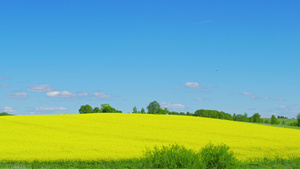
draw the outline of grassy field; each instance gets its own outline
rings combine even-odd
[[[278,127],[290,128],[295,129],[300,129],[299,127],[295,126],[289,126],[288,124],[295,122],[297,122],[297,119],[287,119],[279,118],[276,120],[280,123],[276,125],[272,124],[273,125],[269,124],[264,124],[266,125]],[[266,119],[267,120],[270,122],[271,120],[271,118],[263,118],[264,123]],[[285,124],[282,124],[283,121]]]
[[[56,168],[65,169],[99,169],[118,168],[122,169],[127,168],[135,169],[148,168],[152,168],[144,166],[142,161],[135,159],[130,160],[112,161],[105,161],[83,162],[70,161],[62,162],[30,162],[32,163],[24,162],[14,162],[0,163],[0,168],[3,169],[52,169]],[[288,160],[270,161],[248,162],[238,163],[232,168],[239,169],[268,169],[272,168],[281,169],[300,169],[300,159],[295,160]],[[191,169],[195,169],[192,166]],[[185,167],[188,168],[190,167]]]
[[[98,167],[121,166],[128,165],[139,166],[141,162],[133,159],[142,159],[146,149],[152,149],[156,146],[175,144],[181,145],[196,152],[209,143],[213,143],[217,145],[224,144],[228,145],[233,152],[235,157],[240,161],[246,163],[250,161],[260,161],[263,159],[275,160],[280,159],[293,166],[295,160],[299,159],[300,155],[300,130],[298,130],[248,123],[198,117],[182,116],[155,115],[143,114],[99,113],[99,114],[56,115],[12,116],[6,116],[0,117],[0,168],[4,166],[8,167],[18,165],[32,168],[31,165],[40,165],[44,164],[52,166],[59,165],[67,166],[74,165],[78,168],[82,165],[94,165],[96,162]]]
[[[291,119],[277,118],[277,120],[279,123],[279,125],[288,125],[289,124],[297,121],[297,119]],[[271,119],[272,118],[263,118],[263,121],[268,120],[270,123]],[[286,124],[282,124],[283,120],[285,123]]]

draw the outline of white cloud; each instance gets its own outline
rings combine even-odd
[[[1,87],[6,88],[11,86],[9,85],[4,84],[2,85],[1,86]]]
[[[77,95],[82,97],[90,95],[88,93],[84,92],[80,93],[77,94]]]
[[[37,111],[64,111],[68,109],[64,107],[63,107],[39,107],[34,109]]]
[[[198,84],[200,83],[194,82],[186,82],[184,85],[189,88],[204,88]]]
[[[185,108],[185,106],[181,104],[174,104],[170,102],[164,102],[160,103],[160,104],[162,108],[166,108],[176,110],[184,110]]]
[[[29,95],[27,93],[23,92],[19,93],[8,93],[7,96],[13,98],[25,98]]]
[[[48,85],[47,84],[43,85],[38,85],[30,86],[29,90],[28,88],[27,91],[34,92],[48,92],[52,91],[51,86],[52,85]]]
[[[83,97],[88,96],[89,94],[85,92],[78,93],[74,93],[67,91],[49,91],[51,92],[46,92],[46,96],[49,97],[64,98],[68,98]]]
[[[283,109],[284,109],[288,107],[284,105],[282,106],[279,107]]]
[[[197,100],[202,101],[206,100],[203,98],[197,98]]]
[[[199,83],[195,82],[187,82],[183,85],[189,88],[200,89],[207,88],[211,88],[211,86],[201,86]]]
[[[1,108],[2,111],[5,112],[13,114],[14,114],[18,113],[12,108],[7,106],[8,107]]]
[[[252,93],[247,92],[243,92],[240,94],[245,95],[247,95],[254,99],[259,100],[266,100],[281,101],[285,101],[285,99],[283,98],[275,99],[277,98],[271,97],[264,97],[252,95]]]
[[[107,98],[108,97],[112,97],[112,96],[103,92],[96,92],[93,94],[97,97],[102,97]]]
[[[252,93],[246,92],[241,93],[244,95],[252,95]]]
[[[75,97],[76,95],[76,94],[66,91],[49,91],[51,92],[47,92],[46,95],[46,96],[51,97],[61,97],[65,98],[70,97]]]
[[[213,21],[211,20],[201,20],[203,21],[193,23],[193,25],[197,25],[202,24],[211,23]]]

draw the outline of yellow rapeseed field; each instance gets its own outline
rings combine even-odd
[[[167,145],[177,143],[186,147],[191,148],[197,151],[210,142],[217,144],[225,143],[232,149],[238,159],[242,160],[246,160],[265,157],[270,158],[278,157],[285,158],[300,157],[300,130],[274,127],[256,124],[206,118],[185,116],[163,115],[133,114],[120,114],[101,113],[97,114],[59,115],[5,116],[0,117],[0,160],[29,161],[37,160],[42,161],[67,160],[81,160],[118,159],[127,159],[142,156],[145,149],[163,145]]]

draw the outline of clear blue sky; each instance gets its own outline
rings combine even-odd
[[[0,112],[4,111],[19,115],[32,114],[77,114],[81,105],[86,104],[97,106],[106,103],[124,112],[132,112],[132,107],[145,108],[152,101],[156,100],[163,106],[176,111],[193,112],[198,109],[211,109],[233,113],[247,113],[251,115],[257,112],[268,118],[271,114],[294,117],[300,112],[300,14],[299,9],[300,1],[271,0],[219,1],[177,1],[173,0],[157,1],[87,1],[69,0],[33,1],[1,0],[0,5]]]

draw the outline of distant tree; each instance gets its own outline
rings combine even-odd
[[[178,113],[181,115],[187,115],[183,112]]]
[[[94,108],[92,113],[101,113],[102,112],[99,107],[96,107]]]
[[[282,121],[281,125],[286,125],[285,121]]]
[[[297,116],[298,126],[299,128],[300,126],[300,112]]]
[[[259,118],[261,117],[259,113],[255,113],[252,117],[249,118],[249,122],[259,123],[263,123],[263,119]]]
[[[269,121],[266,119],[264,123],[267,124],[269,124]]]
[[[168,114],[169,112],[170,111],[166,108],[162,109],[160,108],[156,114]]]
[[[288,124],[290,126],[298,126],[298,122],[296,121],[293,122]]]
[[[114,112],[114,108],[113,108],[108,104],[101,104],[101,111],[104,113],[110,113]]]
[[[122,113],[122,111],[117,110],[109,105],[110,104],[101,104],[101,111],[104,113]]]
[[[187,112],[186,115],[189,116],[194,115],[189,112]]]
[[[270,124],[279,124],[278,120],[276,119],[275,115],[272,115],[271,118]]]
[[[132,114],[133,113],[138,113],[137,107],[135,106],[134,106]]]
[[[160,104],[156,101],[151,102],[147,107],[148,111],[148,114],[158,114],[160,109],[161,109]]]
[[[216,110],[211,110],[199,109],[201,110],[196,110],[194,114],[194,116],[206,117],[213,118],[222,119],[233,120],[233,118],[231,114],[220,111],[222,112],[220,112]]]
[[[234,112],[233,116],[233,120],[236,121],[236,114]]]
[[[144,108],[141,109],[141,114],[145,114],[146,113]]]
[[[172,111],[167,114],[171,115],[179,115],[179,113],[174,111]]]
[[[236,115],[234,121],[239,121],[248,122],[249,121],[247,113],[244,113],[244,115],[238,114]]]
[[[0,112],[0,116],[10,116],[13,115],[6,112],[2,112],[1,114]]]
[[[277,116],[277,118],[282,118],[287,119],[287,117],[283,116]]]
[[[82,105],[79,110],[79,113],[82,114],[92,113],[93,112],[93,108],[89,105],[87,103],[86,105]]]

